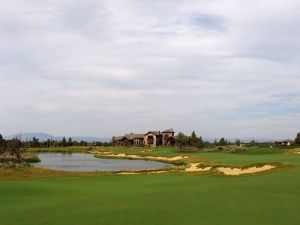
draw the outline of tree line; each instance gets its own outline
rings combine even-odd
[[[196,135],[195,131],[194,130],[190,136],[186,135],[182,132],[179,132],[177,136],[176,137],[176,146],[179,147],[180,150],[184,149],[186,147],[197,149],[202,149],[206,147],[219,146],[224,146],[232,143],[229,142],[229,141],[224,138],[223,137],[218,140],[216,140],[212,143],[208,141],[204,141],[202,137]],[[238,138],[236,141],[237,146],[241,144],[241,142]]]
[[[197,136],[194,130],[190,136],[186,135],[182,132],[179,132],[177,136],[176,137],[176,145],[181,151],[185,148],[195,149],[199,149],[200,150],[207,147],[213,147],[230,145],[234,144],[237,146],[241,146],[239,145],[243,144],[249,147],[259,146],[262,147],[267,147],[273,144],[274,143],[258,143],[257,141],[253,140],[247,143],[243,143],[240,139],[236,139],[233,143],[223,137],[222,136],[219,140],[215,139],[214,142],[204,141],[201,136]],[[295,141],[294,140],[295,145],[300,145],[300,131],[296,136]]]
[[[17,137],[11,140],[4,140],[3,136],[0,133],[0,153],[6,150],[11,151],[18,152],[17,148],[51,148],[60,147],[83,146],[112,146],[112,142],[106,143],[108,142],[95,142],[89,143],[85,141],[79,141],[64,137],[60,140],[53,140],[49,139],[45,141],[40,141],[38,138],[34,137],[30,140],[22,141],[20,137]],[[247,144],[248,147],[259,146],[266,144],[271,144],[269,143],[259,143],[254,140],[248,143],[241,143],[240,139],[236,139],[236,141],[232,143],[228,140],[223,137],[218,140],[213,141],[215,142],[204,141],[202,137],[196,135],[194,130],[190,136],[186,135],[180,131],[176,137],[176,145],[179,149],[183,149],[185,147],[191,147],[197,149],[202,149],[206,147],[225,146],[231,144],[235,144],[238,146],[242,144]],[[300,145],[300,131],[296,136],[295,141],[294,140],[295,145]]]
[[[32,139],[28,140],[22,142],[24,148],[43,148],[62,147],[81,146],[88,146],[89,144],[88,142],[84,141],[80,141],[72,140],[72,138],[68,138],[64,137],[60,140],[56,140],[48,139],[44,141],[40,141],[38,138],[34,137]]]
[[[101,142],[94,142],[90,143],[82,140],[81,141],[73,140],[72,138],[68,138],[64,137],[60,140],[56,140],[48,139],[44,141],[40,141],[38,138],[34,137],[32,139],[24,141],[21,141],[21,147],[26,148],[49,148],[62,147],[81,146],[111,146],[111,143]]]

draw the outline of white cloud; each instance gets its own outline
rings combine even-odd
[[[58,135],[89,135],[108,136],[128,131],[142,131],[146,129],[160,129],[171,127],[188,133],[195,130],[206,136],[268,136],[274,138],[293,136],[299,128],[300,119],[297,115],[300,110],[299,72],[300,48],[299,15],[300,5],[298,1],[255,1],[247,2],[239,0],[167,1],[142,1],[138,0],[114,1],[30,1],[15,0],[7,2],[1,1],[0,16],[0,93],[3,97],[0,110],[0,132],[8,134],[22,131],[33,131],[40,130]]]

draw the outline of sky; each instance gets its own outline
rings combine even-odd
[[[300,0],[294,0],[172,0],[22,0],[0,0],[0,133],[7,135],[21,132],[46,132],[54,135],[107,137],[131,132],[142,133],[149,130],[161,130],[169,128],[189,134],[193,131],[205,137],[237,137],[294,138],[300,129]]]

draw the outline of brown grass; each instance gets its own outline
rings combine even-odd
[[[7,169],[5,168],[0,168],[0,180],[21,179],[33,179],[49,177],[67,177],[86,176],[98,176],[109,175],[113,173],[103,172],[74,172],[62,171],[47,169],[31,166],[21,166],[17,168],[11,168]]]

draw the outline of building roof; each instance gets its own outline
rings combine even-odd
[[[174,132],[172,128],[165,130],[161,133],[173,133]]]
[[[123,139],[124,136],[117,136],[116,138],[115,136],[115,141],[121,141],[119,140]]]
[[[174,133],[173,129],[171,128],[169,129],[162,131],[164,132],[158,131],[148,131],[147,133],[143,134],[133,134],[135,133],[126,134],[123,136],[119,136],[115,137],[116,142],[117,141],[121,141],[123,139],[133,140],[136,139],[143,139],[145,135],[150,134],[150,133],[156,136],[161,135],[163,134],[161,133]]]
[[[159,131],[148,131],[145,135],[150,133],[156,135],[160,135],[162,133]]]
[[[123,136],[129,140],[139,139],[143,139],[144,138],[144,134],[136,134],[130,133],[132,134],[125,134],[125,136]]]

